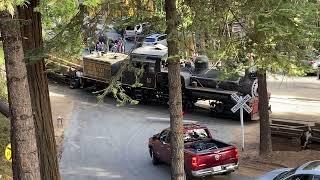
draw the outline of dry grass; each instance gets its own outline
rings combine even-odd
[[[5,160],[4,153],[5,148],[8,143],[10,143],[10,121],[2,115],[0,113],[0,179],[8,180],[11,179],[12,174],[11,163],[10,163]],[[6,85],[5,74],[1,73],[0,74],[0,98],[6,99],[7,97],[7,92]],[[2,47],[2,45],[0,42],[0,68],[3,69],[4,67],[4,55]]]
[[[0,176],[2,176],[2,178],[0,178],[1,179],[12,179],[10,178],[9,178],[12,174],[11,165],[11,163],[10,163],[5,160],[4,153],[5,148],[8,143],[10,143],[10,121],[6,118],[4,116],[0,115],[0,154],[1,152],[0,161]],[[8,176],[9,176],[8,178],[5,177]]]
[[[3,51],[2,44],[0,41],[0,65],[4,64],[4,52]]]

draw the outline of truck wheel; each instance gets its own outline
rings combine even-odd
[[[223,173],[221,174],[227,176],[231,174],[231,171],[226,172]]]
[[[184,180],[193,180],[194,178],[189,174],[185,171],[185,173]]]
[[[160,161],[158,157],[157,158],[152,148],[149,148],[150,157],[151,157],[153,165],[157,165],[160,164]]]

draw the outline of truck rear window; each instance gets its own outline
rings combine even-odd
[[[208,132],[204,129],[194,129],[190,130],[187,130],[184,135],[184,142],[190,142],[199,140],[208,138],[209,136]]]

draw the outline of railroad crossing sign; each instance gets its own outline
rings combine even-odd
[[[5,153],[5,157],[7,161],[12,162],[12,154],[11,147],[11,143],[10,143],[6,146]]]
[[[243,114],[243,109],[244,109],[249,113],[251,113],[252,109],[245,103],[247,102],[253,98],[249,95],[244,96],[246,97],[239,96],[235,93],[231,95],[231,98],[238,103],[232,108],[231,109],[232,112],[235,113],[240,109],[240,118],[241,124],[242,140],[242,151],[244,151],[244,131]]]
[[[241,108],[245,109],[248,113],[251,113],[252,109],[245,103],[251,99],[251,96],[247,94],[243,99],[240,95],[240,97],[236,94],[232,94],[231,96],[233,100],[234,100],[238,103],[230,110],[234,113],[239,109]]]

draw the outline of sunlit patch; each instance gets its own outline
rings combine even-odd
[[[65,97],[65,95],[63,94],[51,92],[49,92],[49,95],[55,97]]]
[[[156,121],[170,122],[170,118],[169,117],[165,118],[161,117],[145,117],[147,120]],[[189,120],[185,120],[184,118],[183,122],[188,123],[196,123],[199,121]]]
[[[281,96],[283,97],[272,98],[270,99],[270,103],[272,106],[272,117],[277,118],[286,118],[302,120],[311,121],[320,121],[319,117],[320,113],[319,111],[320,107],[320,103],[319,100],[314,100],[300,99],[296,97],[292,96],[289,96],[292,98],[288,98],[288,96],[285,97]]]
[[[114,179],[122,178],[122,176],[118,174],[113,174],[112,172],[108,172],[107,170],[101,168],[87,167],[78,167],[76,168],[66,169],[62,169],[61,172],[61,174],[66,175],[75,175],[79,177],[80,176],[84,176],[89,177],[87,176],[95,177],[115,178]]]

